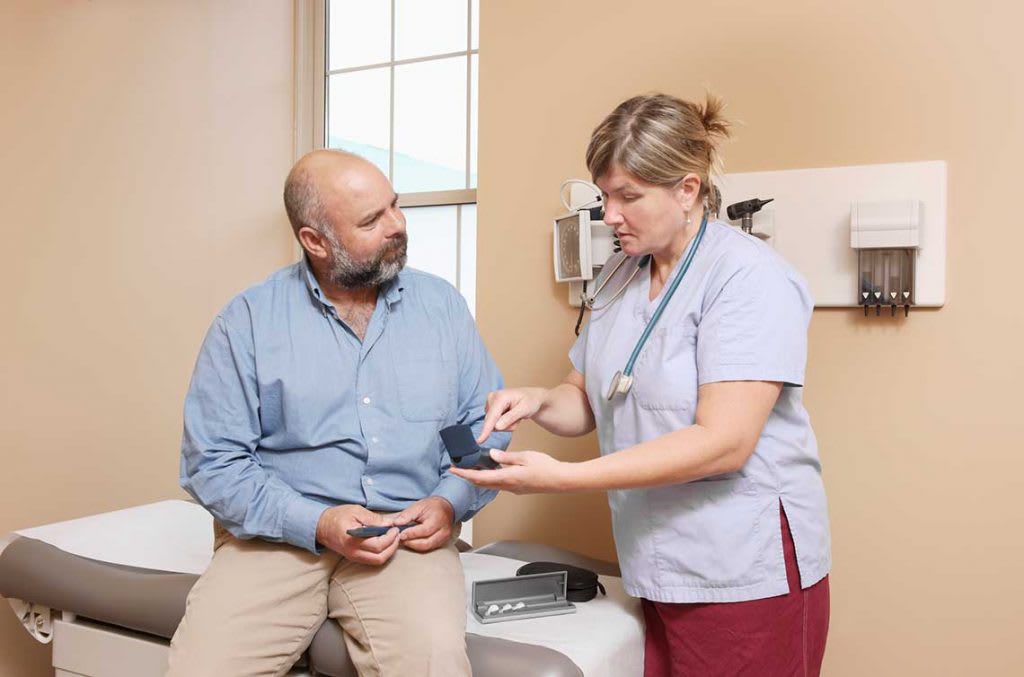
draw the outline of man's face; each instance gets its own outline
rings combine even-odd
[[[365,288],[379,286],[395,278],[404,266],[407,258],[406,221],[397,203],[398,199],[387,179],[372,165],[360,163],[339,174],[330,177],[322,191],[324,205],[331,227],[324,235],[329,255],[328,263],[331,282],[338,286],[350,288]]]

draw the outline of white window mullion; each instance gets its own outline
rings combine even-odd
[[[395,70],[395,55],[396,11],[395,0],[391,0],[391,4],[390,29],[391,33],[390,46],[390,64],[389,68],[390,84],[389,136],[389,149],[388,178],[393,184],[394,180],[395,158]]]
[[[473,19],[472,12],[472,0],[467,0],[467,30],[466,39],[467,51],[466,58],[467,64],[466,71],[467,75],[466,90],[466,143],[465,186],[468,190],[471,186],[470,174],[472,161],[471,156],[472,147],[471,140],[471,126],[472,100],[474,93],[472,87],[472,54],[471,56]]]

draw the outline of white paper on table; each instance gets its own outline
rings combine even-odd
[[[577,611],[573,614],[516,620],[485,625],[476,620],[471,608],[467,608],[467,631],[474,634],[548,647],[568,657],[589,677],[626,677],[643,674],[644,630],[640,601],[624,593],[620,577],[601,576],[600,580],[607,590],[607,597],[600,594],[591,601],[575,604]],[[467,603],[472,606],[472,586],[474,581],[510,577],[526,562],[478,553],[463,553],[461,557],[465,572]]]
[[[40,540],[71,554],[109,563],[170,572],[200,574],[208,567],[213,551],[213,517],[199,505],[181,500],[168,500],[115,511],[16,531],[20,536]]]

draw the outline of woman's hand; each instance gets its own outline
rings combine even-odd
[[[566,492],[574,490],[575,464],[561,462],[544,453],[537,451],[509,452],[491,449],[491,458],[501,464],[501,468],[494,470],[470,470],[451,467],[452,473],[478,486],[489,489],[508,491],[517,494]]]
[[[493,430],[504,431],[510,431],[515,430],[521,420],[530,418],[536,414],[544,403],[546,389],[534,387],[524,387],[499,390],[491,392],[488,396],[485,408],[486,414],[481,432],[477,440],[478,445],[483,443]]]

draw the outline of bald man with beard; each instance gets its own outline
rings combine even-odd
[[[454,544],[461,525],[495,496],[449,473],[450,461],[437,432],[459,422],[481,431],[487,394],[504,386],[500,374],[481,340],[464,300],[450,284],[432,275],[406,268],[406,224],[390,182],[372,163],[342,151],[318,151],[304,156],[289,173],[284,190],[285,207],[304,258],[235,297],[215,319],[200,350],[185,404],[180,484],[216,518],[213,562],[190,592],[185,615],[170,645],[169,676],[285,675],[326,619],[340,624],[350,657],[360,675],[471,675],[465,644],[465,596],[462,569]],[[357,539],[346,532],[364,526],[388,528],[382,536]],[[496,432],[485,444],[504,449],[509,434]]]

